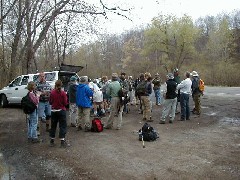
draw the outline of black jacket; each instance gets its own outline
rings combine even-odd
[[[170,79],[166,81],[167,86],[166,99],[173,99],[177,97],[176,89],[177,85],[177,83],[172,79]]]

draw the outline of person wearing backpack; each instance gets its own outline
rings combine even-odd
[[[161,90],[160,92],[161,83],[161,79],[159,74],[157,73],[156,72],[155,77],[152,82],[154,86],[153,85],[153,89],[155,94],[156,101],[156,105],[160,106],[161,104],[161,92],[160,94]]]
[[[200,116],[201,112],[201,97],[202,93],[199,88],[199,83],[200,79],[198,73],[195,71],[194,71],[190,74],[192,74],[192,87],[191,85],[192,91],[192,96],[194,103],[194,108],[192,112],[198,116]]]
[[[68,146],[65,139],[66,134],[67,130],[66,111],[66,105],[68,104],[66,92],[63,90],[62,89],[62,85],[63,85],[61,80],[57,80],[55,83],[55,89],[51,91],[50,97],[49,101],[52,106],[51,115],[51,127],[49,135],[50,135],[50,146],[54,146],[55,145],[54,143],[57,125],[59,124],[59,138],[61,142],[61,147],[66,147]]]
[[[139,96],[142,103],[143,113],[143,121],[152,121],[151,114],[151,104],[149,96],[152,92],[151,77],[149,73],[144,73],[146,74],[140,74],[140,81],[136,88],[136,92],[138,96]]]
[[[124,108],[123,104],[121,104],[119,96],[119,93],[122,87],[121,86],[118,80],[118,75],[117,73],[113,73],[112,76],[112,82],[108,85],[106,93],[107,93],[107,95],[111,97],[111,101],[110,108],[111,109],[109,117],[106,124],[105,129],[111,129],[113,128],[113,124],[115,116],[113,115],[117,114],[118,116],[117,125],[116,130],[120,130],[122,125],[122,116],[123,108]]]
[[[77,78],[76,76],[72,76],[70,79],[70,81],[68,85],[68,91],[69,107],[69,117],[71,125],[71,127],[76,127],[78,116],[78,108],[76,104],[76,92],[78,84],[77,82]]]
[[[28,142],[37,143],[41,142],[40,141],[38,138],[37,134],[38,116],[37,108],[39,101],[39,94],[38,96],[35,92],[36,88],[36,84],[32,81],[28,83],[27,88],[29,92],[28,91],[28,95],[30,99],[36,106],[36,108],[32,113],[28,114]]]
[[[127,105],[128,102],[126,101],[128,97],[129,87],[129,83],[126,78],[126,73],[124,72],[122,72],[119,78],[119,82],[122,88],[123,92],[123,98],[124,98],[123,102],[121,98],[121,102],[122,101],[124,108],[123,107],[123,112],[127,113],[128,112]]]

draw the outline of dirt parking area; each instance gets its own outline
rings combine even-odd
[[[138,107],[131,105],[129,114],[124,114],[123,119],[123,126],[121,130],[105,130],[100,133],[78,131],[74,128],[68,127],[67,141],[72,145],[66,149],[60,148],[60,144],[54,147],[49,147],[49,138],[47,133],[43,132],[41,136],[42,142],[38,144],[31,144],[27,143],[27,128],[25,116],[19,107],[11,107],[4,109],[0,109],[0,176],[2,180],[13,179],[19,180],[50,179],[70,179],[79,180],[83,179],[110,180],[124,180],[135,179],[139,180],[168,179],[206,179],[229,180],[240,179],[240,95],[236,94],[226,96],[209,91],[202,99],[202,115],[196,119],[193,115],[190,120],[185,122],[179,121],[179,114],[177,115],[173,124],[158,124],[162,109],[162,107],[157,106],[153,106],[153,112],[152,116],[154,121],[150,123],[159,133],[160,138],[153,142],[145,142],[146,148],[143,148],[142,142],[138,140],[138,131],[143,125],[141,114],[138,114]],[[104,123],[107,118],[103,118]]]

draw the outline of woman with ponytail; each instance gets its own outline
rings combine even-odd
[[[54,144],[56,129],[59,122],[59,137],[61,141],[61,147],[67,147],[67,144],[65,138],[66,132],[67,130],[66,113],[67,97],[66,93],[62,89],[62,85],[63,85],[61,80],[57,80],[55,84],[55,89],[51,91],[50,98],[50,104],[52,105],[51,118],[51,123],[50,138],[51,138],[50,142],[50,146],[54,146],[56,144]]]

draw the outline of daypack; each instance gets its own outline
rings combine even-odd
[[[34,111],[37,107],[32,101],[30,97],[29,98],[29,93],[28,91],[27,95],[22,98],[21,103],[22,108],[24,113],[26,114],[30,114],[34,112]]]
[[[146,88],[147,82],[146,81],[142,81],[137,85],[136,90],[137,95],[145,95],[146,93]]]
[[[199,89],[202,93],[205,89],[204,81],[201,79],[199,79]]]
[[[92,124],[91,131],[94,132],[102,132],[103,130],[103,125],[100,119],[99,118],[95,118],[92,120]]]
[[[142,141],[142,136],[143,138],[143,140],[146,141],[155,141],[158,137],[159,139],[159,136],[156,130],[147,123],[145,123],[141,129],[139,131],[139,140]]]

